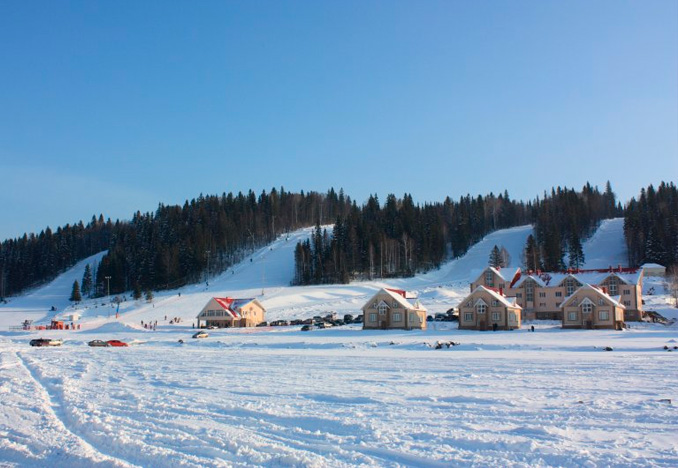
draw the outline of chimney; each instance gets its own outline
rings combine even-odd
[[[603,286],[602,289],[603,293],[607,294],[608,293],[607,291],[607,287]]]
[[[504,296],[504,293],[503,288],[499,288],[499,294],[502,296]]]

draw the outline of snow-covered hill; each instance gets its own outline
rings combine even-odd
[[[468,281],[484,267],[494,244],[507,247],[517,267],[530,226],[493,232],[461,258],[442,265],[441,269],[406,279],[304,287],[288,286],[293,274],[293,248],[311,229],[297,231],[254,253],[240,264],[205,283],[158,293],[153,303],[128,299],[121,304],[119,319],[106,300],[86,301],[77,307],[83,314],[82,331],[7,332],[1,329],[29,317],[49,320],[49,306],[56,305],[63,314],[73,281],[82,277],[84,262],[51,283],[0,308],[0,467],[125,467],[158,466],[212,467],[291,466],[310,467],[585,466],[678,466],[678,448],[675,441],[678,359],[678,327],[634,323],[630,330],[562,330],[557,322],[536,322],[536,331],[487,332],[459,331],[454,323],[433,323],[426,331],[362,330],[356,325],[303,332],[297,326],[211,330],[208,339],[191,340],[193,318],[211,296],[258,297],[268,310],[267,319],[315,316],[331,310],[356,314],[368,297],[384,284],[415,291],[431,313],[446,310],[468,292]],[[596,255],[595,242],[605,250],[619,232],[603,224],[606,236],[594,236],[587,245],[591,260],[601,257],[607,262],[617,254]],[[61,348],[31,348],[27,341],[40,336],[65,338]],[[85,344],[92,339],[120,339],[133,344],[127,348],[90,348]],[[158,320],[157,331],[148,331],[139,324]],[[658,291],[649,301],[660,306],[666,295]],[[459,345],[435,349],[436,341]]]
[[[584,269],[595,269],[621,266],[626,266],[628,263],[627,251],[623,232],[624,218],[613,218],[615,219],[603,220],[599,227],[591,238],[584,243],[583,248],[585,259]]]

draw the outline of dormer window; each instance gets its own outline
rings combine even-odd
[[[477,314],[481,315],[486,313],[487,307],[484,303],[479,303],[476,307]]]
[[[610,278],[609,283],[609,291],[611,296],[616,296],[618,292],[618,286],[616,278],[612,277],[614,278]]]
[[[378,309],[379,315],[386,315],[388,308],[388,307],[385,303],[381,303],[380,305],[379,303]]]
[[[582,313],[585,314],[591,314],[593,310],[593,306],[590,302],[586,302],[582,304]]]
[[[491,270],[487,270],[485,273],[485,282],[486,286],[494,287],[494,275],[492,271]]]

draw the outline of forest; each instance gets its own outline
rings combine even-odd
[[[604,219],[624,216],[630,266],[650,261],[669,266],[678,262],[678,201],[675,185],[663,183],[655,190],[651,185],[624,206],[620,205],[608,181],[603,192],[587,183],[581,190],[557,187],[529,202],[512,200],[507,193],[447,198],[442,202],[417,204],[407,192],[400,199],[391,193],[382,204],[375,194],[360,206],[342,191],[292,193],[282,188],[260,192],[199,196],[181,205],[159,205],[155,212],[137,212],[127,221],[105,219],[103,215],[93,216],[90,222],[49,229],[0,242],[0,298],[11,296],[52,279],[79,261],[101,251],[108,252],[82,282],[81,292],[89,297],[107,294],[105,277],[110,277],[110,292],[163,290],[208,280],[244,258],[249,253],[280,235],[303,227],[317,226],[309,241],[297,244],[295,251],[295,284],[345,283],[354,279],[403,277],[438,267],[442,262],[464,255],[472,245],[494,230],[533,223],[535,235],[528,238],[523,258],[512,261],[529,270],[559,270],[579,267],[585,262],[581,245]]]

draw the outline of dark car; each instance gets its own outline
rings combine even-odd
[[[303,325],[301,329],[301,331],[310,331],[312,330],[312,326],[310,325]]]
[[[344,315],[344,323],[349,324],[353,323],[354,319],[353,315],[349,314],[345,314],[347,315]]]
[[[107,342],[102,340],[96,339],[89,342],[88,341],[88,346],[93,347],[107,347],[109,346]]]
[[[51,346],[61,346],[63,342],[63,340],[59,339],[49,339],[39,338],[37,339],[33,339],[28,343],[32,346],[40,347]]]
[[[258,327],[265,327],[269,325],[268,322],[264,321],[256,325]]]
[[[107,341],[108,346],[115,347],[125,347],[129,346],[128,344],[119,340],[111,340]]]

